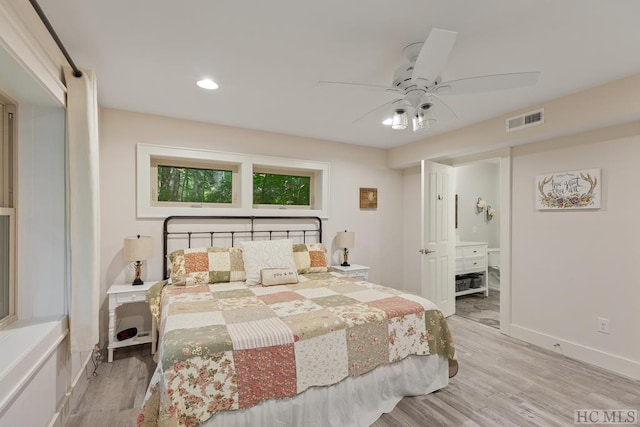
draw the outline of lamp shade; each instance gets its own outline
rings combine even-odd
[[[152,238],[149,236],[139,236],[128,237],[124,239],[124,256],[129,261],[137,261],[146,260],[152,257],[153,251]]]
[[[340,248],[355,248],[355,233],[353,232],[343,231],[345,232],[338,232],[336,238],[336,246]]]

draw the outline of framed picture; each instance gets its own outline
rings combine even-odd
[[[601,183],[600,179],[601,173],[601,169],[586,169],[584,170],[572,171],[541,175],[536,176],[535,182],[536,206],[537,210],[593,209],[597,209],[601,207]]]
[[[360,208],[362,209],[377,208],[378,197],[377,196],[377,188],[360,188]]]

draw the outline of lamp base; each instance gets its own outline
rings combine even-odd
[[[349,267],[350,265],[348,262],[348,258],[349,250],[348,248],[344,248],[343,251],[343,261],[340,265],[344,267]]]
[[[144,283],[141,279],[141,273],[142,261],[137,261],[134,263],[135,269],[135,278],[133,282],[132,283],[133,286],[137,286],[145,284]]]

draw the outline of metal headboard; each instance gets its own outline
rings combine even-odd
[[[164,220],[163,229],[163,278],[168,279],[167,261],[168,247],[170,237],[182,236],[186,243],[186,247],[190,248],[193,240],[197,238],[200,242],[204,240],[208,242],[208,246],[214,246],[214,239],[223,237],[230,241],[232,247],[238,239],[251,240],[258,238],[265,240],[272,240],[272,238],[288,238],[293,235],[301,236],[302,243],[314,237],[316,242],[322,243],[322,218],[315,216],[169,216]],[[259,227],[262,221],[267,225],[274,220],[282,226],[272,229]],[[220,222],[228,221],[238,228],[229,228],[221,229]],[[173,232],[170,227],[178,222],[184,227]],[[189,222],[200,225],[199,230],[189,229]]]

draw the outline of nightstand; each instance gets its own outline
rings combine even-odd
[[[109,299],[109,327],[108,362],[112,362],[114,349],[135,345],[147,343],[151,343],[151,353],[155,355],[157,338],[155,317],[148,315],[152,317],[152,327],[151,331],[138,331],[137,336],[121,341],[117,341],[115,328],[117,323],[116,314],[116,308],[122,305],[131,303],[146,302],[146,292],[157,281],[147,281],[142,285],[134,286],[129,283],[125,284],[113,284],[107,292]]]
[[[339,272],[347,276],[352,277],[356,277],[361,278],[365,280],[368,280],[369,267],[361,265],[355,264],[351,264],[350,266],[332,265],[330,270],[334,271]]]

